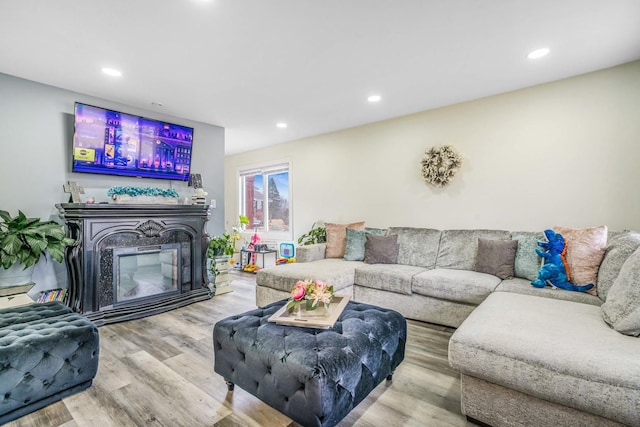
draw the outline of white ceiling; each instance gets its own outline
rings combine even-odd
[[[491,95],[605,68],[640,59],[640,0],[179,0],[1,0],[0,5],[0,72],[133,106],[226,127],[226,155]],[[552,50],[549,56],[535,62],[525,59],[530,50],[545,46]],[[108,77],[99,71],[106,66],[122,70],[122,78]],[[380,103],[370,105],[365,98],[373,93],[383,96]],[[288,122],[287,129],[275,128],[278,121]]]

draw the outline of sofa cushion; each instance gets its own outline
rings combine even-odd
[[[358,229],[359,230],[364,230],[364,226],[365,222],[358,222],[354,223],[346,224],[325,223],[326,235],[327,236],[326,243],[326,249],[325,258],[343,258],[345,253],[346,241],[346,228]]]
[[[478,249],[476,257],[476,262],[474,270],[478,272],[490,274],[498,277],[502,279],[509,279],[514,277],[514,264],[516,252],[518,244],[518,240],[502,240],[478,239]]]
[[[411,265],[431,269],[435,267],[436,259],[440,241],[441,231],[433,229],[404,227],[390,227],[388,233],[398,235],[398,264]]]
[[[608,292],[620,272],[622,266],[632,253],[634,253],[640,246],[640,233],[634,232],[623,232],[614,235],[610,232],[605,254],[599,269],[598,274],[597,293],[601,300],[606,300]]]
[[[466,270],[444,269],[437,268],[414,275],[411,288],[413,293],[436,298],[470,304],[480,304],[497,286],[501,280],[497,277],[493,275]]]
[[[367,234],[365,236],[366,240],[365,245],[365,255],[364,262],[370,264],[396,264],[398,251],[397,239],[397,235],[382,236],[378,236]]]
[[[543,232],[512,232],[512,239],[518,241],[518,246],[514,266],[514,276],[532,281],[537,279],[538,272],[542,264],[542,258],[534,251],[538,247],[537,242],[546,240]]]
[[[356,267],[355,276],[355,284],[360,286],[403,294],[411,295],[412,283],[412,278],[417,274],[425,271],[425,269],[420,267],[396,264],[373,264],[367,265]]]
[[[571,279],[571,283],[578,285],[595,284],[588,292],[597,296],[597,276],[600,265],[604,256],[607,242],[607,226],[601,226],[581,229],[577,229],[566,227],[553,227],[554,231],[563,235],[567,245],[567,253],[566,257],[570,272]]]
[[[599,306],[603,303],[598,297],[584,292],[578,292],[568,291],[548,286],[543,288],[537,288],[531,285],[530,280],[519,278],[504,280],[496,287],[495,292],[508,292],[536,296],[547,298],[570,301]]]
[[[333,258],[331,259],[325,259],[307,263],[293,263],[277,266],[265,268],[258,271],[256,277],[256,284],[281,291],[290,292],[297,281],[306,279],[317,280],[322,280],[333,286],[336,291],[347,287],[353,285],[354,281],[354,272],[357,267],[365,264],[358,261],[348,261]]]
[[[449,363],[464,374],[481,379],[542,399],[615,420],[630,425],[640,425],[640,344],[640,340],[619,334],[609,328],[602,320],[599,307],[590,305],[504,292],[497,292],[490,295],[480,306],[476,308],[451,337],[449,344]]]
[[[344,259],[350,261],[363,261],[365,256],[365,248],[366,238],[365,233],[381,236],[385,236],[387,230],[375,228],[365,228],[365,230],[358,230],[350,228],[346,228],[346,243]]]
[[[623,265],[617,278],[608,293],[607,298],[602,307],[603,319],[613,328],[617,331],[627,335],[636,336],[640,336],[640,249],[638,249],[627,259]]]
[[[465,270],[473,270],[475,264],[478,242],[478,238],[502,240],[507,240],[511,239],[511,235],[509,231],[495,230],[443,230],[441,236],[439,248],[436,261],[436,268],[447,268]]]

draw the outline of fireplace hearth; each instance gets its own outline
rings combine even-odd
[[[69,289],[69,304],[74,310],[82,313],[99,325],[148,316],[210,298],[212,293],[206,273],[206,253],[208,242],[205,226],[209,216],[208,206],[184,205],[128,205],[106,204],[77,204],[69,203],[57,205],[61,216],[66,222],[70,237],[76,239],[76,244],[68,248],[65,259],[70,280]]]

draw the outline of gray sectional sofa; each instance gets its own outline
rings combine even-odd
[[[598,273],[597,295],[546,288],[535,288],[530,283],[537,267],[531,268],[531,261],[537,261],[534,249],[536,240],[543,240],[543,233],[511,232],[503,230],[447,230],[395,227],[387,229],[387,235],[397,235],[397,261],[393,264],[373,264],[336,258],[324,259],[325,243],[297,248],[297,263],[259,270],[256,279],[256,298],[258,307],[287,297],[296,281],[302,279],[320,279],[332,284],[338,294],[348,294],[356,301],[394,309],[408,318],[457,328],[450,341],[449,358],[451,365],[461,372],[462,412],[469,417],[491,426],[622,425],[640,426],[640,338],[623,334],[611,328],[603,319],[602,311],[609,291],[621,281],[636,283],[640,287],[640,234],[631,232],[610,233],[607,248]],[[514,278],[503,278],[477,271],[478,240],[518,240]],[[630,266],[622,279],[621,269],[636,251],[638,268]]]

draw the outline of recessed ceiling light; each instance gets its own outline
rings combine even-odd
[[[287,128],[287,124],[283,122],[280,122],[275,125],[279,128],[283,128],[281,129]]]
[[[379,102],[381,100],[381,96],[379,95],[372,95],[367,98],[368,102],[372,103]]]
[[[108,75],[112,76],[119,77],[122,75],[121,71],[111,68],[105,67],[103,69],[102,67],[102,72]]]
[[[527,56],[528,59],[538,59],[543,57],[549,54],[550,50],[549,48],[541,48],[530,52]]]

